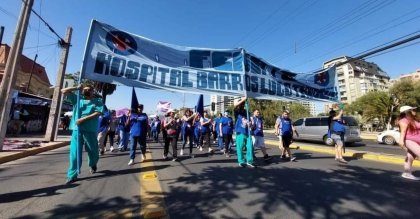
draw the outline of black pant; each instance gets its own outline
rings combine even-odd
[[[210,136],[210,132],[202,132],[200,138],[200,146],[204,146],[203,143],[205,139],[206,141],[207,147],[210,148],[211,148]]]
[[[177,135],[167,135],[165,139],[164,150],[164,156],[167,156],[169,151],[169,144],[173,145],[172,146],[172,150],[173,158],[177,158]]]
[[[104,141],[104,145],[106,148],[106,144],[108,140],[108,136],[109,136],[110,142],[110,147],[113,147],[114,145],[114,143],[115,131],[108,131],[105,137]]]
[[[230,134],[225,134],[223,135],[223,139],[225,150],[225,152],[228,153],[229,149],[229,144],[231,143],[232,139],[232,135]]]
[[[191,155],[193,148],[193,136],[194,138],[192,130],[185,130],[185,132],[182,137],[183,137],[183,142],[182,149],[184,149],[187,142],[188,139],[189,145],[189,151]]]

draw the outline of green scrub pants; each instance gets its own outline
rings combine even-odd
[[[79,148],[78,152],[80,157],[80,168],[82,163],[82,157],[83,145],[85,145],[85,149],[88,154],[88,163],[89,167],[97,166],[96,165],[99,159],[99,154],[97,137],[97,133],[95,132],[79,131]],[[78,174],[77,167],[77,156],[76,152],[77,144],[77,133],[78,133],[75,129],[72,133],[70,148],[69,163],[69,167],[67,173],[68,179],[72,179],[76,178]]]
[[[243,157],[243,154],[242,149],[244,144],[246,144],[246,162],[252,164],[253,162],[253,150],[252,145],[251,138],[249,138],[244,134],[237,134],[236,137],[236,149],[237,153],[238,163],[241,164],[245,163],[245,161]]]

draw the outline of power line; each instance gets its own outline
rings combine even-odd
[[[263,21],[258,24],[250,31],[246,34],[238,41],[234,44],[235,46],[233,47],[235,47],[239,46],[239,42],[240,43],[254,32],[261,26],[267,22],[271,17],[278,13],[283,6],[287,5],[290,1],[290,0],[286,2],[273,11],[270,15],[266,17]]]
[[[367,57],[365,57],[369,59],[372,58],[382,55],[392,52],[408,47],[413,46],[417,44],[420,44],[420,40],[419,42],[416,42],[409,44],[408,45],[397,48],[387,51],[382,52],[372,56]]]
[[[307,48],[313,45],[322,40],[326,37],[333,36],[329,33],[335,33],[362,19],[395,2],[395,0],[381,2],[380,3],[372,6],[364,5],[363,4],[354,10],[358,9],[359,7],[363,7],[361,10],[356,12],[354,17],[347,18],[339,21],[340,22],[333,22],[333,26],[326,25],[325,31],[316,31],[312,32],[311,36],[309,39],[302,42],[300,48],[301,49]],[[277,56],[270,59],[271,62],[279,61],[289,56],[285,55],[291,51],[292,51],[292,47],[281,54]]]
[[[0,11],[7,15],[8,16],[16,19],[17,21],[18,17],[14,14],[12,13],[1,7],[0,6]]]
[[[412,41],[416,40],[420,38],[420,34],[418,34],[414,36],[408,38],[391,44],[375,50],[371,51],[371,50],[373,49],[365,50],[370,52],[365,53],[353,58],[351,58],[343,62],[341,62],[335,65],[337,67],[351,62],[357,60],[363,59],[367,57],[369,57],[373,55],[384,51],[398,46]],[[312,72],[312,73],[316,73],[321,71],[325,69],[318,69],[313,71]],[[387,43],[388,45],[390,42],[394,42],[396,40],[393,40]],[[420,31],[415,31],[418,32]],[[408,34],[411,35],[413,34]],[[378,47],[373,47],[376,48]]]
[[[277,27],[273,27],[260,34],[259,36],[252,41],[251,41],[247,47],[249,49],[250,49],[259,43],[270,34],[277,31],[281,28],[287,23],[292,20],[292,18],[298,15],[305,9],[317,3],[319,1],[306,1],[298,6],[295,10],[290,10],[293,12],[289,14],[291,15],[284,15],[284,19],[280,19],[281,21],[278,25]],[[312,3],[308,5],[307,6],[308,3]]]
[[[31,9],[32,12],[42,21],[53,34],[57,36],[58,39],[59,37],[59,42],[60,46],[64,46],[67,42],[65,42],[65,41],[62,37],[58,35],[56,31],[39,15],[34,9]],[[26,4],[26,1],[24,0],[21,1],[25,4]]]
[[[375,28],[361,34],[357,37],[348,41],[342,43],[340,44],[344,44],[343,46],[329,50],[326,52],[320,55],[290,67],[290,68],[294,68],[311,62],[327,55],[342,49],[370,38],[386,31],[406,23],[414,20],[420,18],[420,15],[413,17],[383,29],[368,35],[367,34],[375,30],[392,23],[393,22],[399,19],[419,10],[420,10],[420,8],[418,8],[414,10],[407,13],[402,16],[400,16],[384,23]]]

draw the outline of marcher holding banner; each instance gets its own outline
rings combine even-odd
[[[65,95],[67,99],[73,106],[73,116],[71,120],[70,129],[73,129],[70,146],[69,167],[67,173],[67,184],[74,182],[77,178],[78,174],[78,169],[77,158],[79,155],[81,161],[83,145],[85,145],[85,149],[88,154],[88,163],[91,173],[95,173],[97,170],[97,163],[99,159],[97,135],[98,122],[98,118],[104,110],[103,104],[101,98],[94,98],[93,87],[89,85],[73,87],[61,89],[61,92]],[[77,109],[77,96],[75,91],[82,89],[82,95],[78,104],[80,109],[80,116],[77,116],[79,109]],[[78,138],[80,142],[76,142]]]
[[[244,167],[247,165],[251,167],[257,167],[254,163],[253,156],[253,150],[252,141],[249,135],[249,122],[247,119],[247,111],[245,110],[245,106],[247,98],[243,97],[234,107],[236,122],[235,128],[236,134],[236,145],[237,157],[239,166]],[[246,159],[243,158],[243,153],[242,149],[245,145],[246,149]]]

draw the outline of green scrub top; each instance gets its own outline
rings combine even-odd
[[[66,100],[70,102],[74,107],[73,108],[73,114],[70,125],[70,129],[75,130],[79,129],[78,128],[82,131],[91,132],[97,132],[98,128],[98,117],[91,119],[87,120],[77,127],[76,123],[76,119],[77,109],[76,105],[77,101],[77,95],[73,92],[66,96]],[[103,113],[104,109],[104,107],[101,99],[99,98],[94,98],[90,100],[85,99],[81,95],[79,104],[80,110],[80,118],[87,116],[95,112]]]

